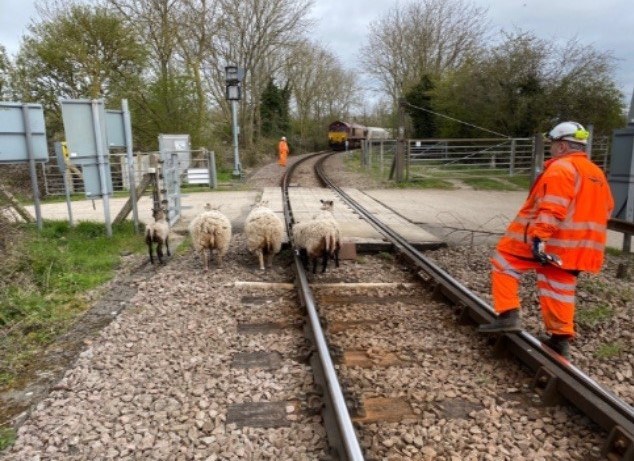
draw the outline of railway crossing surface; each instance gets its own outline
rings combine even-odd
[[[355,189],[343,189],[362,203],[418,246],[436,246],[444,242],[455,241],[488,240],[491,244],[498,239],[525,199],[526,192],[510,192],[462,190],[415,190],[389,189],[362,191]],[[280,187],[265,187],[259,190],[235,191],[215,191],[184,194],[182,200],[183,209],[181,219],[172,230],[178,233],[184,233],[190,220],[203,210],[206,203],[216,206],[231,220],[235,232],[240,232],[252,204],[261,196],[282,218],[282,200]],[[290,190],[291,204],[295,220],[300,221],[313,215],[319,208],[319,199],[335,199],[335,217],[340,223],[344,239],[360,245],[380,245],[382,241],[380,234],[367,224],[363,222],[342,203],[337,201],[334,193],[326,189],[297,187]],[[103,208],[89,200],[72,202],[73,220],[79,220],[103,221]],[[68,220],[66,202],[42,204],[43,219]],[[150,197],[144,196],[139,200],[139,221],[148,222],[151,218],[152,201]],[[609,230],[608,235],[608,247],[622,249],[623,234]],[[125,203],[125,198],[110,198],[111,215],[115,215]],[[27,207],[30,212],[34,213],[33,207]]]

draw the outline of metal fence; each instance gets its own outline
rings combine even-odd
[[[535,166],[535,145],[534,138],[476,138],[472,139],[409,139],[405,141],[405,172],[404,176],[407,181],[415,181],[429,178],[450,180],[496,176],[498,177],[531,176],[533,168],[541,169],[541,165]],[[397,148],[397,140],[365,141],[361,151],[361,164],[376,177],[387,180],[393,176],[394,160]],[[592,160],[600,166],[607,173],[609,166],[609,136],[596,137],[588,147]],[[545,147],[543,155],[536,158],[549,158],[548,147]]]
[[[217,187],[217,179],[214,152],[204,149],[190,151],[192,157],[188,165],[177,163],[170,167],[175,169],[174,175],[180,177],[182,185],[208,185],[212,188]],[[69,186],[70,193],[85,193],[81,166],[71,165],[66,172],[58,165],[56,157],[51,157],[48,163],[41,164],[41,174],[43,179],[45,195],[50,196],[65,195],[64,185],[65,181]],[[113,188],[113,192],[125,192],[130,190],[129,169],[125,153],[111,153],[109,157]],[[134,179],[137,186],[150,168],[155,167],[159,164],[159,152],[137,152],[134,156]]]

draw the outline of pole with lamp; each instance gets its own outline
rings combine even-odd
[[[226,86],[226,99],[231,102],[232,122],[233,145],[234,159],[234,164],[233,177],[241,177],[241,167],[239,158],[238,143],[238,139],[239,129],[237,117],[238,106],[238,102],[241,98],[241,83],[244,77],[244,69],[239,68],[236,66],[225,66]]]

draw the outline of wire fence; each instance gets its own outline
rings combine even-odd
[[[214,152],[204,149],[178,153],[177,172],[183,185],[208,185],[212,187],[217,187]],[[47,163],[40,164],[40,172],[44,187],[44,195],[49,196],[65,195],[65,184],[68,184],[70,194],[85,192],[81,165],[59,165],[56,157],[51,157]],[[125,153],[113,153],[109,155],[113,192],[125,192],[130,190],[130,179],[128,163]],[[136,152],[133,157],[134,164],[133,169],[134,182],[138,185],[142,177],[160,162],[160,152]]]
[[[486,177],[511,178],[517,176],[531,177],[534,169],[541,170],[540,159],[549,159],[548,147],[544,147],[543,155],[536,157],[535,138],[475,138],[471,139],[405,139],[405,172],[404,177],[406,181],[415,181],[427,179],[438,179],[455,180]],[[372,171],[375,176],[383,180],[393,179],[394,171],[394,160],[397,149],[397,140],[376,140],[364,142],[361,152],[361,163],[364,168]],[[610,159],[609,150],[610,137],[605,136],[595,138],[588,147],[592,160],[607,173]]]

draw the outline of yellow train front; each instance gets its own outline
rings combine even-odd
[[[361,125],[339,121],[335,121],[329,125],[328,139],[330,148],[334,150],[346,150],[346,140],[347,142],[347,148],[352,149],[360,147],[361,141],[365,139],[367,128]]]

